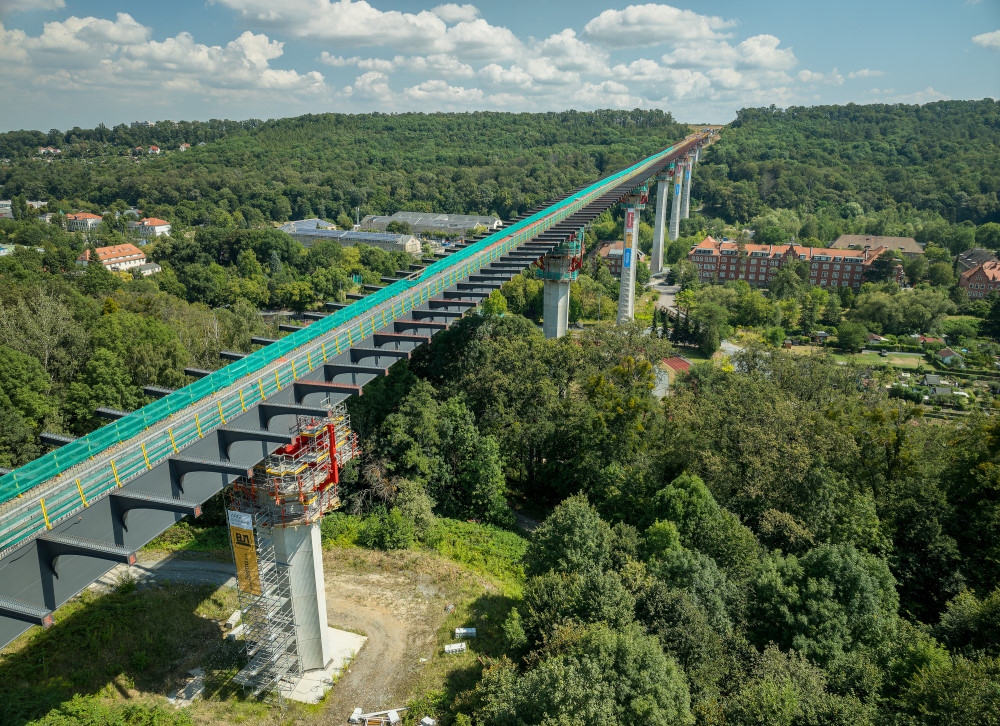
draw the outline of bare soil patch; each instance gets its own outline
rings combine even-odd
[[[416,693],[425,659],[428,663],[438,646],[437,634],[448,615],[446,606],[495,589],[491,584],[462,568],[435,557],[410,551],[376,552],[356,549],[328,550],[324,558],[328,619],[330,626],[364,633],[368,640],[328,696],[323,707],[324,723],[346,723],[347,717],[357,705],[367,712],[404,706]]]

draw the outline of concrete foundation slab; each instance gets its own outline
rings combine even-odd
[[[202,695],[205,689],[205,671],[201,668],[194,668],[189,671],[190,677],[181,688],[170,693],[167,697],[168,702],[178,708],[190,706],[195,699]]]
[[[313,704],[319,703],[334,684],[349,663],[356,655],[367,640],[367,636],[327,627],[327,637],[330,644],[331,661],[326,668],[309,670],[305,671],[288,698],[299,702]]]

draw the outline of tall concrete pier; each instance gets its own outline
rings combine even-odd
[[[653,242],[651,254],[650,267],[651,274],[657,274],[663,271],[664,241],[666,222],[666,210],[668,203],[669,184],[672,176],[669,172],[663,172],[654,178],[657,184],[656,212]]]
[[[630,195],[624,203],[626,213],[624,233],[623,256],[620,283],[620,292],[617,319],[619,325],[634,319],[634,300],[639,249],[638,244],[639,216],[648,198],[648,189],[644,186],[640,193]]]

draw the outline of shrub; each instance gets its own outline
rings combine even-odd
[[[358,544],[369,549],[393,550],[400,549],[405,549],[413,545],[416,539],[413,521],[404,516],[398,508],[394,508],[388,512],[379,511],[364,518],[357,540]]]

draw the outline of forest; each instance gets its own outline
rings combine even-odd
[[[9,148],[10,163],[0,168],[0,199],[21,195],[49,202],[50,209],[84,209],[100,214],[118,200],[179,226],[206,225],[243,228],[316,216],[349,225],[357,214],[392,214],[398,210],[497,215],[506,220],[554,196],[651,154],[684,137],[687,128],[662,111],[606,111],[533,114],[513,113],[316,115],[262,122],[212,122],[175,127],[166,121],[152,128],[116,129],[111,133],[72,131],[64,134],[62,157],[41,159],[12,153],[38,150],[17,140],[26,132],[0,133],[0,149]],[[133,155],[133,144],[156,144],[167,150],[162,156]],[[178,152],[175,142],[193,143],[204,138],[211,142]]]
[[[525,274],[349,402],[365,455],[341,478],[343,508],[322,522],[326,542],[372,549],[433,550],[443,523],[460,523],[493,542],[517,539],[513,508],[541,523],[504,569],[505,585],[480,621],[482,657],[418,701],[445,726],[601,724],[842,726],[993,725],[1000,721],[1000,430],[984,407],[958,419],[930,418],[921,406],[885,386],[885,367],[862,360],[840,361],[828,349],[803,357],[779,348],[786,336],[829,328],[848,338],[873,331],[895,339],[936,330],[962,341],[988,366],[999,352],[1000,300],[969,301],[956,285],[954,255],[975,245],[1000,250],[996,101],[899,106],[744,109],[703,156],[694,185],[694,213],[667,252],[689,322],[590,326],[561,340],[545,340],[537,328],[542,282]],[[219,349],[250,350],[250,335],[278,335],[261,309],[309,310],[407,262],[376,249],[323,244],[307,250],[267,223],[310,214],[349,224],[356,208],[385,214],[402,208],[510,215],[682,138],[688,129],[657,111],[591,113],[322,116],[233,124],[156,127],[4,136],[0,195],[47,199],[56,225],[29,218],[0,222],[0,242],[20,245],[0,263],[0,465],[18,465],[40,454],[39,431],[87,432],[96,426],[94,407],[137,408],[145,385],[183,386],[185,365],[217,368]],[[818,290],[792,265],[766,294],[741,284],[700,285],[684,258],[693,241],[736,229],[818,245],[848,231],[912,235],[928,244],[922,260],[905,262],[908,288],[875,281],[848,295]],[[176,232],[145,247],[165,270],[147,279],[127,278],[73,262],[85,246],[127,239],[112,213],[90,240],[62,230],[58,209],[124,210],[137,205],[176,224]],[[570,297],[572,319],[612,318],[617,284],[604,266],[589,259]],[[739,331],[751,331],[742,352],[694,364],[662,398],[653,393],[662,359],[701,346],[708,354]],[[207,145],[155,158],[131,155],[132,145],[200,140]],[[619,210],[599,217],[586,235],[588,248],[622,233]],[[37,705],[1,700],[25,723],[44,716]],[[42,138],[67,153],[55,162],[32,158]],[[652,244],[652,209],[643,212],[640,243]],[[183,716],[164,713],[158,723],[183,723]]]
[[[638,327],[593,329],[571,339],[547,341],[521,318],[508,314],[467,317],[354,403],[351,417],[370,443],[371,463],[346,485],[347,511],[368,512],[367,527],[393,517],[407,534],[402,541],[355,534],[366,546],[407,547],[430,535],[435,515],[479,519],[503,527],[511,523],[506,496],[547,514],[523,555],[524,587],[501,622],[479,622],[502,648],[472,687],[437,707],[455,724],[633,723],[742,724],[990,724],[1000,712],[1000,662],[997,651],[996,421],[977,415],[960,424],[924,421],[917,406],[889,397],[871,367],[838,365],[831,357],[799,358],[764,345],[735,355],[729,367],[699,363],[662,402],[652,395],[654,365],[671,347]]]

